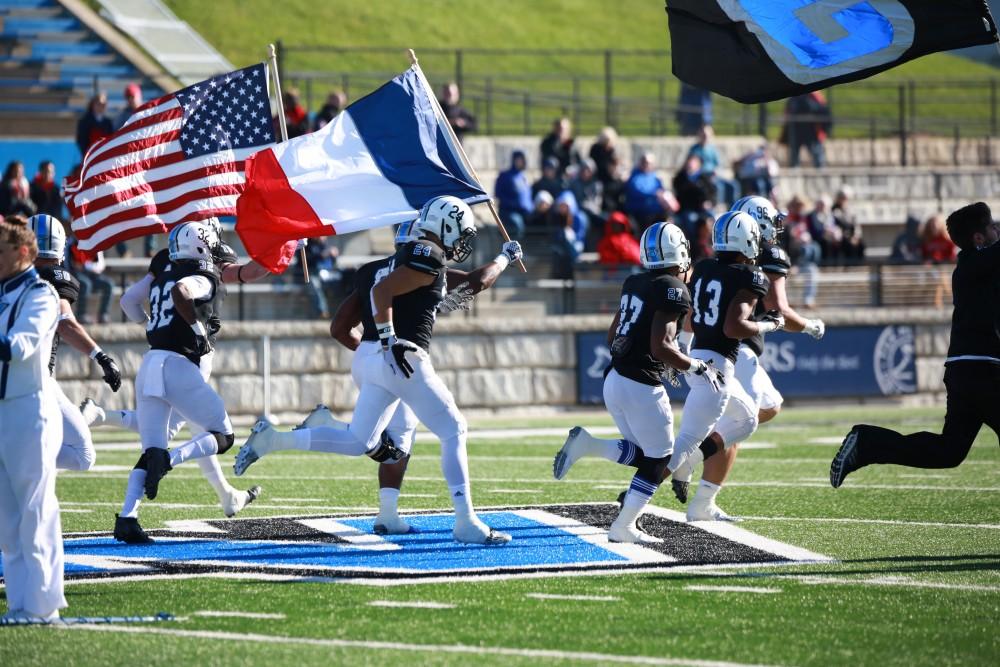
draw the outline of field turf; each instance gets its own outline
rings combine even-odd
[[[66,616],[143,615],[165,610],[184,620],[163,623],[62,628],[0,628],[0,665],[154,665],[505,664],[570,664],[955,665],[998,664],[1000,656],[1000,453],[994,433],[984,429],[968,460],[959,469],[940,471],[882,467],[859,470],[838,491],[828,487],[828,465],[839,441],[851,424],[864,419],[909,430],[938,429],[940,410],[856,408],[791,409],[756,434],[756,448],[744,450],[719,505],[745,518],[740,528],[836,559],[833,563],[722,568],[376,586],[320,581],[184,578],[68,584]],[[629,470],[601,460],[583,459],[563,483],[551,479],[551,461],[563,435],[480,436],[473,432],[469,446],[474,499],[480,508],[612,501],[627,484]],[[298,452],[277,454],[259,461],[236,485],[262,484],[264,495],[239,516],[364,515],[378,504],[373,462]],[[64,532],[110,531],[135,450],[121,448],[135,436],[99,428],[98,469],[89,473],[61,473],[58,484]],[[142,520],[147,529],[163,528],[169,519],[222,519],[214,495],[194,465],[188,463],[166,476],[157,501],[143,503]],[[435,444],[423,439],[417,443],[401,502],[402,511],[449,507]],[[475,421],[471,428],[560,428],[577,423],[608,427],[610,419],[597,411],[556,417]],[[653,501],[666,509],[682,509],[665,487]],[[264,617],[205,615],[205,611],[258,614]],[[380,606],[421,602],[421,608]]]

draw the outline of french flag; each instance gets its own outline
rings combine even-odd
[[[355,232],[413,220],[426,202],[436,196],[453,195],[473,205],[490,199],[466,163],[429,84],[416,65],[350,106],[319,131],[262,150],[245,160],[246,188],[237,201],[237,232],[251,257],[273,273],[282,273],[291,261],[297,239]]]

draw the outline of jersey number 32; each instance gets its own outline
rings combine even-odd
[[[150,320],[147,324],[146,330],[151,331],[169,325],[173,318],[174,312],[174,307],[171,294],[175,281],[169,281],[159,288],[155,285],[151,287],[149,298],[150,308]]]

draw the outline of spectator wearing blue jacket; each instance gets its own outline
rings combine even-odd
[[[516,149],[511,155],[511,167],[498,175],[495,186],[495,195],[498,201],[499,214],[512,238],[519,239],[523,237],[527,220],[533,211],[532,188],[525,173],[526,163],[526,157],[524,152]]]
[[[650,153],[645,153],[640,158],[625,186],[625,210],[638,222],[641,231],[654,222],[664,220],[668,213],[676,208],[672,201],[672,196],[666,190],[661,180],[655,172],[655,157]]]

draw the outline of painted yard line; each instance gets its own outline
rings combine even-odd
[[[867,484],[862,483],[846,485],[840,489],[875,490],[910,490],[958,492],[973,492],[996,493],[1000,492],[1000,487],[985,487],[912,485],[906,484],[895,485],[885,484]],[[726,483],[730,487],[772,487],[829,488],[829,482],[824,483],[765,481],[761,482],[734,482]]]
[[[922,473],[920,474],[900,474],[896,475],[900,478],[921,479],[949,479],[954,476],[946,474],[940,474]]]
[[[203,610],[192,612],[192,616],[209,617],[224,617],[272,620],[282,620],[286,618],[285,613],[263,613],[235,611],[209,610]]]
[[[452,609],[457,608],[455,604],[440,603],[434,602],[408,601],[376,600],[368,602],[368,606],[391,608],[408,608],[431,609]]]
[[[943,522],[932,522],[897,520],[842,518],[816,517],[759,516],[751,516],[741,515],[740,518],[744,520],[780,521],[812,523],[838,523],[861,524],[890,525],[928,527],[1000,530],[1000,524],[947,523]]]
[[[259,634],[155,628],[119,626],[70,626],[73,630],[138,634],[150,634],[198,639],[312,646],[331,648],[353,648],[369,650],[486,656],[504,656],[603,663],[669,666],[711,667],[760,667],[741,663],[722,661],[644,656],[630,656],[599,653],[483,646],[418,644],[392,642],[294,637]]]
[[[717,586],[709,585],[687,585],[683,588],[686,590],[702,592],[724,592],[747,593],[772,594],[781,593],[783,589],[777,588],[756,587],[746,586],[731,586],[721,585]]]
[[[951,584],[940,582],[932,582],[907,579],[900,577],[872,577],[860,579],[839,579],[835,577],[782,575],[808,585],[856,585],[871,586],[871,585],[950,590],[982,592],[1000,592],[1000,586],[992,585],[960,584]]]
[[[280,497],[271,497],[271,500],[282,502],[321,502],[329,499],[324,498],[302,498]]]
[[[93,513],[93,510],[86,509],[66,508],[60,508],[60,513]]]
[[[220,509],[218,504],[165,503],[151,503],[147,501],[143,504],[148,508],[171,509]],[[376,511],[380,508],[374,506],[347,506],[325,505],[308,508],[315,510],[338,511]],[[305,509],[300,505],[289,505],[254,503],[253,508],[258,509],[285,510],[300,510]],[[67,505],[87,507],[119,507],[121,502],[64,502],[63,505]]]
[[[542,491],[538,489],[510,489],[496,488],[486,490],[487,493],[498,493],[521,494],[535,494],[542,493]]]
[[[531,599],[549,600],[584,601],[609,602],[620,601],[621,598],[613,596],[600,596],[578,595],[566,595],[539,593],[529,593],[524,596]]]
[[[810,444],[827,445],[841,444],[845,436],[825,436],[821,437],[817,437],[809,438],[806,443]]]

